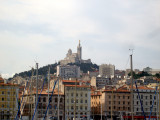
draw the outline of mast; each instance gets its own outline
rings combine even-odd
[[[59,76],[58,79],[58,120],[59,120],[59,100],[60,102],[59,97]]]
[[[132,120],[134,120],[134,118],[133,113],[134,115],[133,110],[133,67],[132,58],[132,54],[131,53],[130,58],[131,72],[131,112]]]
[[[160,81],[159,84],[159,93],[158,97],[159,101],[159,120],[160,120]],[[159,78],[158,81],[160,80]],[[157,111],[158,111],[158,110],[157,109]]]
[[[101,120],[102,120],[102,87],[101,89]]]
[[[48,75],[48,105],[49,103],[49,91],[50,79],[50,68],[49,66]],[[47,117],[49,120],[49,113],[48,115],[49,112],[47,110]]]
[[[74,120],[76,120],[76,96],[77,90],[76,92],[77,86],[77,80],[76,78],[75,86],[75,90],[74,103]]]
[[[38,101],[38,63],[36,63],[36,104],[34,105],[37,105]],[[37,110],[35,114],[35,119],[37,120]]]
[[[30,95],[33,99],[32,92],[32,85],[33,75],[34,69],[32,67],[32,71],[31,82],[31,90]],[[32,98],[31,107],[31,120],[32,120],[32,104],[33,100]]]

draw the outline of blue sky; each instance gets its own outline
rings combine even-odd
[[[101,1],[93,0],[44,0],[1,0],[0,9],[0,54],[1,58],[0,67],[0,73],[5,77],[13,75],[11,74],[22,72],[30,69],[30,66],[35,66],[35,60],[42,66],[54,63],[64,58],[69,48],[76,52],[76,48],[80,39],[83,49],[82,58],[86,59],[90,58],[93,63],[97,63],[99,65],[104,63],[109,64],[114,64],[117,69],[124,69],[129,68],[128,58],[130,53],[129,49],[134,48],[134,68],[142,69],[148,66],[159,70],[160,66],[159,62],[160,58],[160,18],[160,0],[99,0]]]

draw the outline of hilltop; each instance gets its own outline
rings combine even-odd
[[[85,73],[87,73],[87,71],[95,71],[99,69],[99,66],[97,64],[89,63],[70,63],[67,65],[76,65],[80,67],[81,68],[79,69]],[[46,75],[48,71],[49,65],[50,67],[50,73],[52,74],[56,73],[56,66],[60,64],[58,63],[54,63],[56,64],[50,64],[39,68],[38,70],[38,74],[41,75],[46,76]],[[32,72],[30,69],[29,71],[19,72],[21,73],[16,73],[13,77],[13,78],[17,76],[20,76],[24,78],[25,77],[30,77],[32,73]],[[35,76],[36,72],[34,72],[34,74]],[[9,80],[12,79],[11,77]]]

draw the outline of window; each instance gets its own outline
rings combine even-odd
[[[7,101],[10,101],[10,99],[11,98],[7,97]]]
[[[110,98],[111,98],[110,94],[109,97]]]
[[[78,93],[76,93],[77,98],[78,97]]]
[[[80,110],[84,109],[83,108],[83,106],[80,106]]]
[[[7,94],[10,95],[10,92],[8,90]]]
[[[2,91],[2,94],[4,94],[4,91]]]
[[[4,101],[4,98],[2,98],[2,101]]]
[[[141,99],[143,99],[143,95],[141,95]]]
[[[128,100],[130,98],[128,95]]]
[[[87,94],[85,94],[85,97],[87,97]]]
[[[152,99],[152,95],[150,95],[150,99]]]
[[[78,110],[78,106],[76,106],[76,110]]]
[[[123,96],[123,99],[125,99],[125,96]]]
[[[83,99],[81,99],[81,103],[83,103]]]
[[[76,103],[78,103],[78,99],[76,99]]]
[[[49,114],[52,114],[52,111],[49,111]]]
[[[150,101],[150,105],[152,105],[152,101]]]
[[[139,104],[138,100],[137,102],[137,106]]]
[[[75,107],[71,106],[71,110],[75,109],[73,108]]]
[[[137,107],[137,112],[139,110]]]
[[[8,103],[7,106],[8,109],[10,107]]]
[[[2,108],[4,108],[4,104],[2,104]]]
[[[125,101],[123,101],[123,104],[125,104]]]
[[[85,103],[87,103],[87,100],[85,100]]]
[[[71,93],[71,96],[73,96],[73,93]]]
[[[44,102],[46,102],[46,98],[44,96],[43,101]]]
[[[49,96],[49,101],[52,102],[52,98],[50,97]],[[48,97],[47,100],[48,102]]]
[[[41,114],[41,111],[38,111],[38,114]]]
[[[59,99],[55,98],[55,102],[59,101],[57,100]]]
[[[149,96],[146,96],[146,100],[148,97]]]
[[[49,108],[50,109],[52,109],[52,105],[50,103]]]
[[[60,98],[60,102],[63,102],[63,98]]]
[[[71,103],[74,103],[74,99],[71,99]]]
[[[43,109],[46,109],[46,107],[47,106],[43,105]]]
[[[85,110],[87,110],[87,106],[85,106]]]

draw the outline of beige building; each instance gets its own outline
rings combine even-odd
[[[85,120],[90,120],[90,115],[91,109],[90,102],[91,100],[90,87],[85,85],[65,85],[65,119],[68,120],[68,119],[73,120],[74,116],[74,111],[75,109],[75,114],[76,118]]]
[[[33,116],[35,108],[35,102],[36,96],[35,92],[36,94],[35,90],[34,92],[31,96],[30,94],[28,95],[26,94],[23,99],[22,105],[20,105],[25,107],[21,107],[21,109],[22,119],[27,118],[27,119],[31,119],[32,115]],[[40,95],[40,91],[38,92],[38,96],[40,96],[40,97],[39,102],[37,108],[37,120],[39,120],[43,119],[45,115],[45,111],[47,110],[48,102],[48,89],[44,89],[41,94],[42,95]],[[57,118],[58,116],[58,108],[57,110],[58,102],[58,94],[57,90],[54,90],[53,96],[52,96],[48,111],[48,115],[50,115],[45,117],[48,118],[46,117],[50,118]],[[59,100],[60,100],[59,105],[59,118],[60,120],[64,120],[65,119],[64,116],[64,94],[61,92],[59,92],[59,97],[60,95]],[[49,94],[51,96],[52,89],[50,89]],[[22,100],[22,95],[21,98]]]
[[[19,87],[17,85],[8,83],[3,83],[3,80],[0,76],[0,82],[1,80],[0,85],[0,120],[14,120],[17,114],[18,110],[18,99]]]
[[[118,88],[110,86],[108,86],[104,89],[106,90],[94,91],[92,91],[91,98],[91,102],[92,114],[92,118],[99,119],[101,118],[101,113],[103,119],[111,118],[116,119],[118,117],[124,116],[129,114],[131,110],[130,97],[131,96],[130,91],[128,87],[129,86],[123,86]],[[101,111],[102,109],[102,113]]]
[[[57,68],[57,77],[60,77],[64,79],[75,78],[79,78],[80,76],[80,67],[75,65],[58,65]]]
[[[105,77],[110,78],[114,77],[115,73],[115,66],[111,64],[103,64],[99,66],[99,74],[101,77]]]
[[[101,107],[102,103],[101,105],[102,101],[101,103],[102,97],[102,92],[100,91],[93,91],[95,90],[91,91],[91,116],[93,119],[97,119],[100,118],[101,114],[101,109],[102,105]]]

